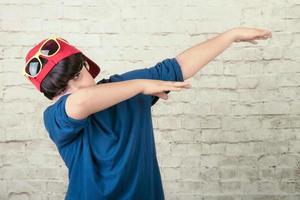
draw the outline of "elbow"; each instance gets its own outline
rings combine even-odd
[[[86,103],[82,97],[81,99],[78,93],[72,93],[68,98],[66,102],[66,112],[68,116],[74,119],[75,119],[79,120],[84,119],[89,116],[88,110],[86,108]]]
[[[188,76],[187,68],[185,67],[186,65],[183,61],[181,57],[180,56],[181,55],[176,56],[175,58],[177,62],[180,67],[182,73],[183,79],[184,80],[188,79],[190,76]]]

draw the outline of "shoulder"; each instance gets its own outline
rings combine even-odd
[[[87,118],[83,119],[76,119],[71,117],[67,115],[66,110],[66,105],[65,107],[66,101],[67,99],[70,94],[66,94],[66,95],[61,96],[58,100],[46,108],[43,113],[44,121],[44,122],[46,126],[47,122],[53,122],[53,120],[59,121],[60,125],[63,121],[66,125],[80,125],[86,122]]]
[[[125,80],[123,76],[120,74],[114,74],[108,77],[109,78],[104,78],[98,81],[96,84],[100,84],[114,82],[123,81]]]
[[[82,131],[89,123],[89,117],[84,119],[76,119],[69,117],[66,113],[65,104],[66,100],[69,95],[70,94],[68,94],[61,97],[54,103],[46,108],[43,113],[43,119],[45,128],[49,134],[50,138],[59,146],[60,146],[69,142],[70,141],[72,141],[75,137],[79,136]]]
[[[44,110],[44,114],[46,114],[52,111],[58,107],[62,105],[60,104],[64,104],[67,98],[70,94],[68,94],[61,96],[61,97],[54,102],[53,102]]]

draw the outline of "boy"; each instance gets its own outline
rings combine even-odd
[[[167,99],[168,91],[179,91],[184,88],[190,88],[189,84],[183,81],[194,75],[205,65],[229,46],[233,42],[246,41],[256,44],[255,39],[265,39],[271,36],[271,32],[266,30],[240,27],[228,30],[209,40],[194,46],[184,51],[174,58],[166,59],[150,68],[138,69],[120,75],[116,74],[111,76],[107,79],[103,79],[96,84],[94,79],[100,71],[99,66],[81,52],[62,38],[56,37],[43,40],[28,52],[23,73],[35,86],[41,92],[49,99],[55,102],[44,111],[44,123],[49,136],[56,145],[58,150],[68,169],[69,184],[65,199],[85,199],[89,200],[100,199],[148,199],[155,200],[164,199],[164,194],[156,154],[151,115],[151,106],[155,104],[159,98]]]

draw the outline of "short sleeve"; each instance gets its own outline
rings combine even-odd
[[[59,98],[54,104],[50,106],[45,110],[43,115],[44,123],[45,127],[48,132],[51,139],[55,142],[57,146],[62,146],[70,142],[71,142],[83,132],[83,128],[88,124],[88,117],[84,119],[80,119],[80,120],[69,117],[66,112],[65,105],[67,98],[70,94],[68,94]]]
[[[155,64],[154,66],[146,68],[133,70],[122,74],[120,75],[123,79],[127,80],[134,79],[151,79],[155,80],[174,81],[184,81],[183,76],[180,65],[179,64],[176,59],[177,58],[168,58]],[[149,97],[151,101],[151,105],[153,105],[158,101],[159,97],[154,96],[150,95],[144,95]],[[165,92],[169,94],[170,91]]]

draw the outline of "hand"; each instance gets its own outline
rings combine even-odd
[[[272,37],[272,35],[271,31],[263,29],[252,28],[242,27],[238,27],[230,30],[231,31],[234,33],[235,39],[234,37],[234,42],[249,42],[253,44],[257,44],[258,43],[254,40],[260,40],[264,39],[264,40]]]
[[[148,95],[148,94],[159,97],[166,100],[168,99],[168,95],[163,91],[179,91],[184,88],[191,88],[191,86],[189,83],[185,82],[166,81],[157,80],[147,79],[143,79],[142,82],[143,88],[143,92],[141,93]]]

